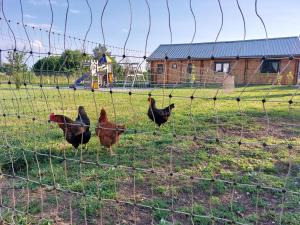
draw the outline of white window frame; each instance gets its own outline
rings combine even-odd
[[[231,62],[215,62],[215,64],[214,71],[218,73],[226,73],[226,74],[230,73],[230,68],[231,70],[230,63]],[[224,65],[227,64],[228,64],[228,71],[224,71]],[[221,65],[221,70],[217,71],[217,65]]]

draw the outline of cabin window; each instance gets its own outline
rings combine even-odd
[[[157,74],[163,74],[164,72],[164,65],[162,64],[157,64]]]
[[[192,63],[189,63],[187,67],[187,72],[188,74],[192,74],[193,67]]]
[[[175,63],[172,64],[172,69],[177,69],[177,64]]]
[[[200,67],[204,67],[204,62],[205,61],[201,60],[200,65]]]
[[[279,60],[264,60],[261,66],[260,71],[262,73],[278,73],[279,71]]]
[[[230,69],[230,64],[227,62],[216,62],[215,65],[215,72],[225,73],[229,73]]]

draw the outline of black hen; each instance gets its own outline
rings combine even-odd
[[[91,137],[91,132],[89,131],[90,125],[90,120],[83,106],[79,106],[78,111],[78,115],[75,121],[76,122],[81,124],[85,129],[85,130],[82,134],[80,138],[80,144],[87,144],[89,141]]]
[[[148,100],[150,103],[148,111],[148,117],[153,121],[159,126],[160,126],[166,122],[167,122],[169,117],[171,114],[172,109],[176,107],[175,106],[174,103],[170,105],[163,109],[158,109],[156,106],[155,101],[153,98],[149,97]]]
[[[86,127],[86,131],[89,131],[90,124],[90,120],[88,116],[87,115],[83,106],[79,106],[78,111],[78,115],[75,121],[80,123],[84,125]]]
[[[91,132],[89,131],[90,121],[83,107],[81,105],[78,109],[78,116],[76,120],[74,121],[71,119],[63,115],[56,115],[52,112],[50,116],[50,121],[55,122],[58,124],[58,125],[63,131],[65,138],[68,142],[68,143],[72,144],[74,148],[78,148],[80,144],[87,144],[89,141],[91,137]]]

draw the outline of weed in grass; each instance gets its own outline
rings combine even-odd
[[[219,205],[221,202],[220,198],[216,196],[212,196],[211,199],[211,203],[215,206]]]
[[[245,207],[240,203],[233,202],[232,204],[222,205],[216,206],[218,207],[213,208],[213,215],[214,215],[220,218],[225,218],[231,220],[235,220],[241,216],[245,211]]]
[[[10,212],[6,212],[1,215],[4,221],[3,220],[4,223],[2,224],[12,224],[25,225],[34,224],[34,222],[29,216],[14,214]],[[2,221],[0,221],[0,225],[1,223]]]
[[[141,173],[137,173],[139,172],[135,173],[135,180],[136,184],[142,184],[145,180],[145,178],[143,174]]]
[[[210,218],[195,216],[191,219],[195,225],[209,225],[211,224],[211,220]]]
[[[256,177],[258,181],[258,183],[261,183],[262,185],[274,187],[279,188],[283,188],[284,184],[285,180],[284,182],[285,177],[281,177],[267,174],[259,173]]]
[[[53,195],[48,195],[47,200],[48,203],[51,204],[56,204],[56,197]]]
[[[217,181],[215,182],[214,182],[213,186],[214,190],[213,188],[213,194],[219,195],[223,194],[226,190],[226,186],[223,181]]]
[[[254,213],[252,214],[247,215],[243,218],[238,218],[238,221],[242,223],[249,224],[255,224],[256,222],[257,220],[258,222],[259,216],[256,214]]]
[[[281,224],[296,225],[298,225],[300,220],[300,213],[298,212],[287,212],[283,213],[283,214],[281,219]],[[277,218],[277,223],[279,223],[280,221],[278,217]]]
[[[300,196],[295,194],[287,193],[286,192],[285,199],[285,205],[284,203],[285,209],[295,210],[296,209],[300,209]]]
[[[264,208],[262,207],[267,207],[267,202],[259,196],[258,197],[255,195],[254,194],[251,198],[251,202],[254,207],[256,207],[257,204],[257,207]]]
[[[53,220],[49,219],[43,219],[40,223],[40,225],[54,225],[55,224]]]
[[[145,205],[148,205],[155,208],[153,212],[153,217],[155,220],[156,221],[161,221],[162,219],[166,219],[170,214],[170,212],[162,209],[168,209],[170,204],[168,203],[170,202],[160,199],[155,199],[151,201],[144,201]]]
[[[161,195],[166,195],[168,192],[168,187],[166,186],[155,186],[154,188],[154,192]]]
[[[80,200],[79,206],[80,208],[81,216],[84,216],[84,209],[86,209],[86,215],[91,218],[95,218],[99,216],[100,214],[100,209],[102,208],[102,204],[96,199],[89,197],[82,197]]]
[[[41,203],[39,201],[35,200],[34,200],[30,202],[29,203],[28,208],[28,212],[31,214],[35,215],[41,212]]]
[[[196,188],[200,191],[204,193],[210,194],[208,193],[210,193],[210,189],[212,184],[211,181],[205,180],[200,180],[197,184]]]
[[[161,219],[158,224],[159,225],[172,225],[173,223],[166,220],[165,219]]]
[[[207,209],[203,206],[200,204],[194,204],[193,209],[193,214],[198,216],[194,216],[190,219],[195,223],[193,224],[200,225],[208,225],[212,222],[211,221],[209,218],[201,217],[202,216],[206,216],[206,211]]]

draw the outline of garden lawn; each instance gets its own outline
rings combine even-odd
[[[68,89],[49,87],[27,86],[17,90],[12,86],[1,84],[0,89],[1,96],[0,115],[0,202],[4,207],[0,208],[0,220],[22,224],[58,224],[63,222],[77,224],[100,224],[99,220],[106,224],[169,224],[211,224],[211,219],[222,225],[229,221],[249,224],[299,224],[300,212],[300,101],[296,87],[276,86],[261,86],[238,88],[228,93],[212,88],[189,88],[133,90],[131,96],[128,89],[113,89],[112,95],[108,90],[97,91]],[[77,107],[83,105],[91,120],[92,137],[86,148],[80,147],[77,152],[64,139],[62,131],[54,124],[48,122],[50,113],[63,114],[73,119],[77,118]],[[107,111],[109,119],[113,122],[126,125],[127,130],[121,137],[119,144],[112,146],[117,156],[110,156],[109,151],[100,145],[94,131],[102,106]],[[148,103],[147,99],[150,92],[155,99],[158,107],[166,106],[170,103],[175,103],[175,108],[168,122],[160,128],[147,118]],[[15,208],[15,212],[6,208]]]

